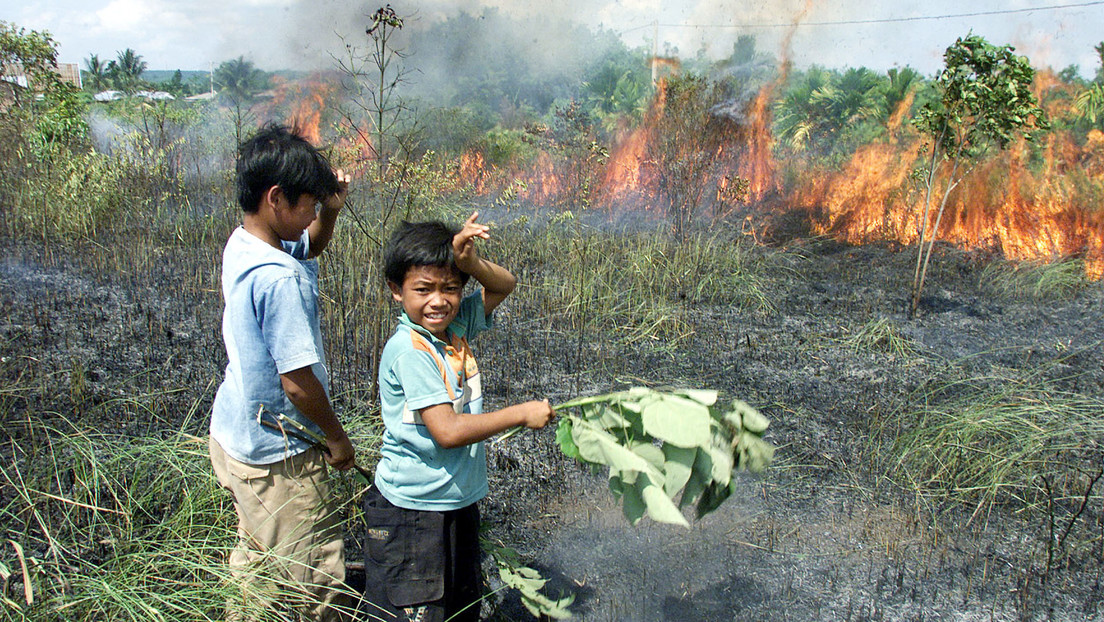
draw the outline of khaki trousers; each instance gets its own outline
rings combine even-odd
[[[345,619],[338,613],[348,602],[341,590],[345,576],[343,541],[337,508],[330,496],[327,467],[320,450],[312,449],[280,462],[264,465],[245,464],[227,455],[212,437],[209,447],[213,468],[219,483],[231,494],[238,517],[238,543],[228,556],[231,574],[242,587],[242,600],[230,605],[226,620],[246,620],[254,617],[248,613],[275,607],[296,611],[305,621],[333,622]],[[273,594],[278,585],[282,587],[278,605]],[[257,580],[259,574],[264,574],[267,579]]]

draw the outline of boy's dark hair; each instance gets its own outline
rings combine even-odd
[[[460,277],[462,283],[466,284],[470,276],[457,268],[453,256],[452,239],[460,231],[460,227],[453,227],[438,221],[412,223],[403,221],[393,232],[384,250],[384,276],[389,281],[401,287],[409,270],[414,267],[424,266],[449,267]]]
[[[338,182],[326,157],[306,140],[282,125],[271,124],[264,127],[240,146],[236,168],[238,200],[244,212],[255,212],[265,192],[273,186],[279,186],[291,203],[297,202],[302,194],[309,194],[320,200],[339,192]]]

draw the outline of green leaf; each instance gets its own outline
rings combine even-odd
[[[645,431],[655,437],[678,446],[688,448],[706,445],[710,440],[710,425],[711,417],[708,407],[688,398],[671,395],[663,395],[658,399],[645,405],[642,410],[642,420]]]
[[[713,442],[706,449],[711,460],[711,477],[713,481],[722,485],[727,485],[731,479],[733,470],[736,466],[732,447],[726,436],[716,431],[713,436]]]
[[[630,524],[635,526],[643,517],[647,508],[646,504],[641,494],[640,489],[636,485],[623,487],[622,505],[623,513]]]
[[[671,392],[676,395],[682,396],[695,401],[705,406],[711,406],[716,403],[718,396],[718,392],[714,390],[692,389],[677,389]]]
[[[734,491],[735,481],[733,480],[726,485],[722,485],[718,483],[714,483],[706,488],[699,501],[696,510],[699,519],[705,515],[717,509]]]
[[[499,575],[505,585],[519,591],[523,605],[535,617],[549,616],[555,619],[567,619],[573,616],[567,608],[574,602],[575,595],[571,594],[563,598],[553,599],[539,592],[547,582],[538,571],[531,568],[509,565],[499,560]]]
[[[755,409],[738,399],[727,409],[717,408],[715,391],[685,389],[666,392],[638,387],[627,391],[572,401],[582,411],[580,415],[564,415],[557,430],[557,440],[566,454],[594,467],[604,466],[609,469],[610,492],[621,501],[624,514],[631,524],[637,524],[645,514],[660,522],[688,525],[680,509],[695,504],[699,517],[716,509],[735,489],[734,469],[762,470],[772,461],[774,447],[760,438],[770,422]]]
[[[663,469],[665,476],[664,489],[669,497],[674,497],[688,482],[693,471],[693,466],[699,449],[683,448],[670,444],[664,444],[662,449],[665,459]]]
[[[646,460],[621,444],[613,435],[581,419],[574,421],[572,428],[572,437],[582,459],[594,463],[606,465],[617,471],[646,471],[655,469]]]
[[[638,442],[632,444],[631,448],[634,453],[643,458],[656,469],[660,471],[664,468],[665,460],[664,450],[657,446],[650,443]]]
[[[664,491],[662,487],[653,483],[647,475],[642,474],[637,480],[635,486],[647,508],[648,515],[654,520],[665,523],[681,525],[689,528],[689,524],[672,500]]]
[[[698,471],[693,471],[684,488],[679,504],[680,509],[692,504],[696,503],[711,481],[711,476],[702,476]],[[699,451],[699,456],[703,453]]]
[[[618,428],[626,428],[631,427],[632,423],[622,415],[619,408],[612,404],[591,404],[582,408],[587,414],[587,419],[605,429]]]
[[[623,471],[611,471],[611,476],[612,478],[614,473],[619,480],[620,480],[622,488],[630,487],[634,485],[640,472],[631,470]]]
[[[769,465],[773,458],[775,448],[771,445],[755,435],[745,432],[740,438],[740,446],[741,454],[744,458],[739,466],[747,470],[754,472],[759,472],[765,469]]]
[[[618,473],[611,471],[609,477],[608,484],[611,492],[615,498],[620,498],[624,492],[625,485]]]
[[[733,400],[732,405],[732,411],[738,413],[741,417],[743,428],[747,431],[761,435],[769,426],[769,420],[758,411],[743,401],[737,400]]]
[[[572,417],[561,417],[557,427],[555,438],[560,447],[563,454],[570,458],[577,460],[581,458],[579,451],[574,442],[572,435]]]

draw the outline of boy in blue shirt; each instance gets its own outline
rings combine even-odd
[[[339,587],[344,583],[343,541],[335,505],[330,498],[326,463],[340,471],[354,466],[353,447],[330,404],[328,378],[321,335],[316,260],[331,239],[335,221],[346,199],[349,177],[341,171],[333,171],[323,155],[302,138],[279,126],[268,126],[241,146],[236,170],[242,225],[231,234],[223,253],[222,284],[225,306],[222,327],[228,358],[225,377],[214,399],[210,430],[210,453],[214,471],[221,485],[231,494],[238,517],[238,542],[229,559],[233,576],[255,589],[244,593],[245,601],[231,604],[227,620],[238,620],[249,614],[243,610],[272,607],[276,604],[256,597],[269,589],[252,578],[251,570],[263,565],[302,590],[295,603],[281,603],[308,620],[338,620]],[[306,441],[259,424],[258,414],[284,414],[326,438],[325,453]]]
[[[381,413],[385,426],[375,484],[364,501],[368,535],[366,543],[366,598],[374,607],[367,612],[388,619],[430,622],[478,620],[482,590],[477,501],[487,494],[486,460],[482,441],[514,426],[544,427],[555,415],[547,400],[532,401],[483,414],[480,374],[468,340],[492,326],[492,312],[513,290],[517,281],[510,272],[477,254],[475,238],[489,239],[488,227],[476,222],[476,212],[457,230],[437,222],[401,224],[392,236],[384,252],[385,276],[394,298],[403,308],[397,328],[382,352],[380,366]],[[463,299],[461,293],[469,277],[475,278],[482,288]]]

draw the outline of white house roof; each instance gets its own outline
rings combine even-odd
[[[186,101],[206,101],[214,99],[218,94],[214,92],[207,92],[185,97]]]
[[[135,93],[135,97],[143,97],[152,100],[175,100],[174,96],[167,92],[161,91],[139,91]]]

